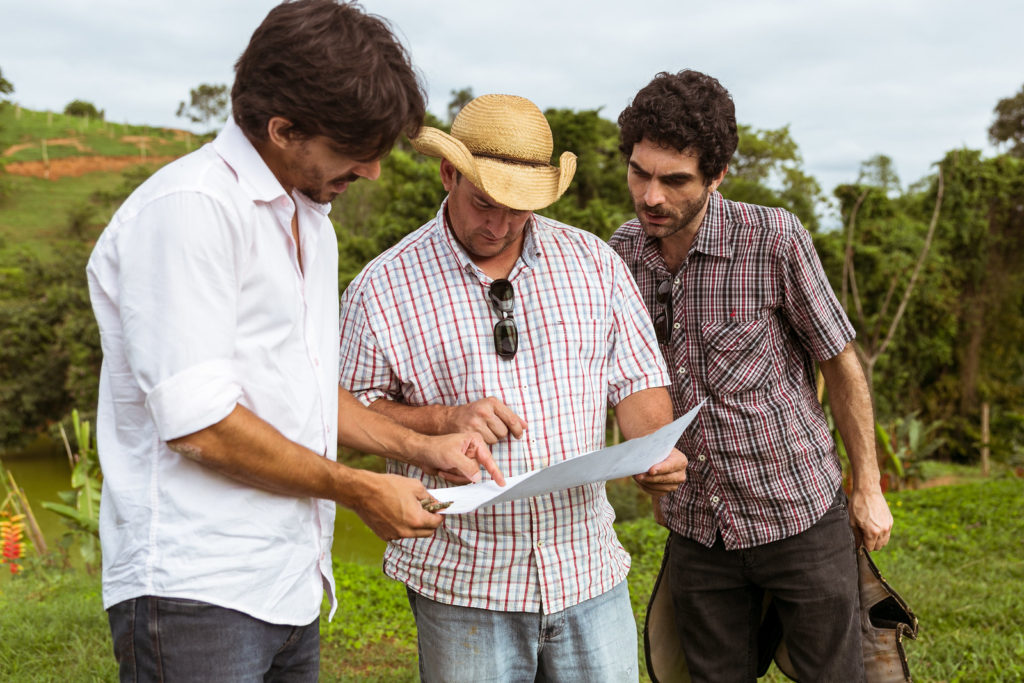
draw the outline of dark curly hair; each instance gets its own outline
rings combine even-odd
[[[323,135],[337,143],[345,153],[360,161],[381,158],[402,134],[415,135],[425,116],[425,92],[406,52],[384,19],[365,13],[357,3],[339,4],[333,0],[299,0],[280,4],[269,12],[235,65],[236,77],[231,93],[234,119],[252,140],[265,140],[269,118],[280,116],[293,123],[289,133],[302,138]]]
[[[675,74],[661,72],[635,96],[632,102],[619,116],[620,136],[619,148],[628,162],[634,145],[644,139],[682,151],[691,149],[697,152],[699,169],[708,183],[724,170],[736,149],[738,141],[734,104],[728,92],[715,78],[696,71],[685,70]]]

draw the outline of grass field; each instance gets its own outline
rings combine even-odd
[[[90,241],[109,220],[119,201],[104,200],[100,195],[113,192],[124,185],[126,176],[139,174],[139,168],[146,169],[143,178],[168,160],[193,150],[204,141],[184,131],[114,123],[59,114],[19,109],[13,105],[0,106],[0,252],[14,248],[27,249],[45,261],[59,259],[62,244],[69,240]]]
[[[149,155],[179,155],[195,148],[197,142],[187,131],[117,123],[53,113],[28,110],[9,105],[0,109],[0,153],[4,162],[42,161],[45,155],[42,141],[46,141],[45,156],[52,160],[81,155],[110,156],[123,156],[140,155],[143,145]]]
[[[1024,529],[1020,506],[1024,491],[1024,478],[1009,477],[888,494],[897,525],[891,545],[873,556],[885,577],[906,599],[921,621],[918,641],[906,641],[911,669],[915,681],[1018,681],[1024,678]],[[99,578],[79,572],[64,573],[31,567],[18,577],[0,580],[0,680],[35,681],[107,681],[117,677],[99,592]],[[383,577],[377,568],[341,564],[335,569],[342,601],[334,622],[322,622],[322,681],[416,681],[415,631],[402,586]],[[619,535],[635,559],[629,581],[638,625],[642,624],[647,597],[657,570],[666,533],[647,518],[619,525]],[[785,680],[773,669],[766,678],[774,681]]]

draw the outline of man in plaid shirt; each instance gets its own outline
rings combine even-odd
[[[515,475],[604,447],[608,404],[612,404],[625,437],[642,436],[671,421],[668,381],[651,322],[632,277],[620,258],[597,236],[531,213],[553,203],[567,188],[575,169],[575,155],[565,152],[557,167],[550,165],[553,138],[543,114],[528,99],[488,94],[471,101],[454,121],[450,134],[426,127],[412,142],[419,151],[442,158],[439,172],[448,195],[433,219],[370,263],[345,291],[342,301],[341,383],[372,408],[429,434],[465,429],[478,431],[490,445],[494,460],[506,475]],[[625,578],[631,562],[611,527],[614,515],[601,483],[488,507],[465,515],[449,516],[434,535],[419,542],[390,542],[383,562],[386,574],[405,583],[418,628],[420,673],[424,681],[637,680],[636,633]],[[636,480],[656,494],[673,491],[685,477],[685,456],[677,451]],[[431,488],[445,485],[413,464],[389,460],[388,471],[418,478]]]
[[[665,561],[680,640],[693,681],[755,680],[758,627],[765,590],[771,593],[781,618],[791,659],[801,681],[863,679],[855,542],[873,551],[886,545],[893,521],[879,484],[871,399],[851,342],[855,333],[827,281],[809,236],[796,217],[785,210],[726,201],[717,191],[738,141],[732,98],[717,80],[699,72],[659,73],[620,115],[620,148],[628,162],[627,180],[638,218],[620,227],[609,242],[629,265],[651,314],[673,381],[670,391],[676,416],[706,398],[708,402],[678,445],[691,461],[686,484],[656,502],[657,512],[671,531]],[[842,468],[816,390],[814,363],[819,363],[851,465],[853,488],[848,502],[841,486]]]

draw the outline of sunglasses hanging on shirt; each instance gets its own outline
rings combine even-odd
[[[658,342],[661,344],[668,344],[670,340],[674,318],[672,304],[672,283],[671,279],[665,279],[658,284],[656,292],[656,301],[662,308],[655,317],[654,321]]]
[[[515,357],[518,347],[518,330],[512,315],[514,307],[514,290],[512,284],[506,279],[502,278],[493,281],[488,291],[489,300],[502,318],[494,325],[493,334],[495,352],[503,359],[510,360]]]

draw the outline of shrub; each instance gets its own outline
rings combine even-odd
[[[92,103],[85,101],[76,99],[66,105],[63,113],[67,115],[86,118],[103,120],[105,115],[104,110],[98,110]]]

